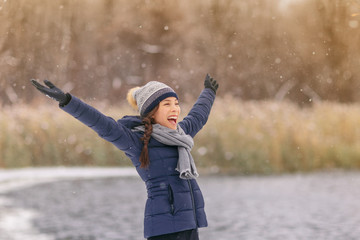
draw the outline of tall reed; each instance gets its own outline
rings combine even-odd
[[[356,125],[360,124],[360,105],[355,104],[351,105],[324,102],[316,104],[310,108],[301,108],[289,102],[273,102],[269,101],[255,102],[242,102],[236,99],[230,97],[216,100],[213,113],[204,131],[199,133],[196,140],[197,146],[196,157],[204,167],[217,171],[239,174],[257,173],[266,174],[301,171],[312,171],[337,168],[348,169],[360,169],[360,128]]]
[[[337,168],[348,169],[360,169],[360,106],[356,104],[348,105],[336,103],[322,102],[308,108],[301,108],[289,102],[259,101],[249,101],[245,102],[231,97],[225,97],[216,100],[208,122],[204,128],[195,138],[195,146],[192,152],[199,168],[203,171],[237,174],[267,174],[302,171],[312,171]],[[17,105],[10,107],[1,107],[0,112],[0,167],[5,168],[36,166],[57,166],[61,165],[72,166],[127,166],[131,164],[125,154],[97,136],[98,135],[53,105],[45,105],[38,108],[26,105]],[[101,111],[116,119],[128,114],[135,114],[126,106],[110,108],[105,104],[97,106]],[[186,104],[183,108],[184,115],[189,108]]]

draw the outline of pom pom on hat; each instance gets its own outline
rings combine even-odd
[[[134,94],[136,90],[140,89],[140,87],[135,87],[133,88],[132,88],[128,91],[127,96],[127,100],[130,105],[133,109],[138,110],[138,106],[136,100],[134,96]]]
[[[157,106],[160,102],[168,97],[176,97],[178,100],[178,97],[174,90],[165,84],[160,82],[154,81],[150,81],[145,85],[141,87],[137,87],[130,89],[127,95],[127,99],[130,105],[135,109],[139,111],[141,117],[143,117],[149,112]]]

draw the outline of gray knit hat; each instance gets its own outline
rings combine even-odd
[[[178,100],[178,97],[174,90],[165,84],[160,82],[154,81],[150,81],[145,85],[141,87],[136,87],[129,90],[127,97],[127,99],[131,106],[138,110],[140,114],[140,116],[144,116],[148,113],[155,107],[163,100],[169,97],[176,97]]]

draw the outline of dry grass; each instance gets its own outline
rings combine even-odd
[[[0,167],[10,168],[13,167],[38,166],[73,165],[96,165],[100,166],[119,165],[129,165],[130,163],[122,152],[118,150],[110,144],[99,138],[96,133],[92,131],[53,105],[49,105],[36,108],[25,105],[18,105],[16,106],[1,108],[0,129],[1,127],[0,145],[1,149],[0,154]],[[108,113],[113,110],[107,109]]]
[[[337,168],[348,169],[360,169],[360,129],[357,125],[360,121],[360,106],[356,104],[350,105],[324,102],[315,105],[311,108],[300,108],[293,104],[286,102],[245,102],[229,97],[216,100],[210,119],[206,126],[195,138],[195,146],[193,153],[199,168],[216,172],[239,174],[252,174],[259,173],[266,174],[301,171],[312,171]],[[123,153],[99,137],[85,126],[52,105],[36,108],[25,105],[17,105],[0,109],[1,114],[0,123],[1,132],[0,139],[0,167],[8,168],[32,166],[85,165],[108,166],[119,166],[130,165],[130,162]],[[128,107],[107,108],[105,104],[96,107],[116,119],[126,114],[134,114]],[[189,108],[183,105],[184,112]]]
[[[212,116],[207,124],[206,129],[197,136],[197,157],[205,167],[210,167],[214,170],[235,173],[275,173],[301,171],[310,171],[333,168],[356,169],[360,168],[360,130],[357,125],[360,121],[360,105],[345,105],[334,103],[320,103],[311,108],[302,109],[291,103],[287,102],[242,102],[232,98],[224,99],[217,99]]]

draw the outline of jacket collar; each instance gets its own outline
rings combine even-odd
[[[132,129],[138,126],[143,125],[142,121],[140,117],[141,116],[125,116],[117,121],[119,122],[117,123],[121,124],[130,129]]]

